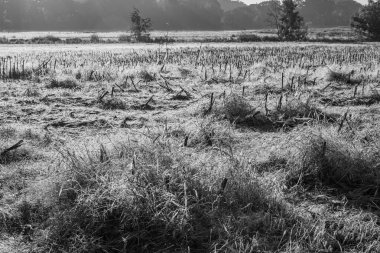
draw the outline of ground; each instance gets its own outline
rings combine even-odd
[[[0,47],[0,224],[0,252],[294,252],[380,252],[380,226],[379,219],[380,123],[379,44],[260,43],[206,44],[189,43],[165,45],[10,45]]]

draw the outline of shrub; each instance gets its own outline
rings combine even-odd
[[[58,43],[63,41],[60,38],[50,35],[43,37],[36,37],[31,39],[31,42],[37,44],[53,44]]]
[[[240,42],[258,42],[263,40],[257,35],[253,34],[241,34],[243,35],[239,35],[237,39]]]
[[[120,36],[119,34],[118,41],[121,42],[131,42],[131,36],[130,36],[126,34],[121,34]]]

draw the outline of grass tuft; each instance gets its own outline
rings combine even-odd
[[[109,98],[104,98],[100,103],[101,108],[107,110],[125,110],[127,107],[126,103],[120,99],[113,97]]]
[[[77,80],[68,77],[66,78],[56,78],[52,79],[48,85],[46,85],[46,88],[53,89],[59,88],[64,89],[80,89],[80,85]]]
[[[138,74],[138,76],[142,81],[147,82],[151,82],[156,81],[156,75],[151,73],[146,70],[141,70]]]
[[[299,184],[309,186],[323,185],[337,189],[344,193],[350,193],[346,196],[357,202],[372,203],[380,203],[380,197],[377,190],[380,183],[380,161],[379,150],[373,147],[367,148],[358,142],[349,141],[330,130],[328,131],[316,132],[309,129],[301,133],[298,133],[296,148],[292,157],[289,162],[290,172],[287,179],[289,185]]]

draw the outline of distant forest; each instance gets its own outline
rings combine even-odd
[[[133,8],[139,8],[143,15],[152,19],[153,28],[157,30],[211,30],[234,29],[251,29],[270,28],[268,17],[270,2],[265,2],[248,6],[243,3],[229,0],[0,0],[0,30],[15,31],[44,30],[128,30],[130,26],[130,14]],[[300,7],[300,11],[309,27],[325,27],[348,26],[352,15],[362,6],[353,0],[304,0]]]

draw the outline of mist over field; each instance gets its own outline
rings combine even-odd
[[[153,24],[153,29],[160,30],[189,30],[258,29],[271,27],[268,21],[269,2],[265,1],[258,4],[247,5],[243,3],[229,0],[93,0],[89,1],[83,0],[14,0],[10,1],[0,0],[0,30],[15,31],[42,30],[128,30],[130,26],[129,17],[134,7],[139,8],[144,16],[151,17]],[[361,6],[358,2],[351,0],[305,0],[300,8],[300,12],[304,17],[307,24],[311,27],[325,27],[348,26],[350,22],[350,18]]]

